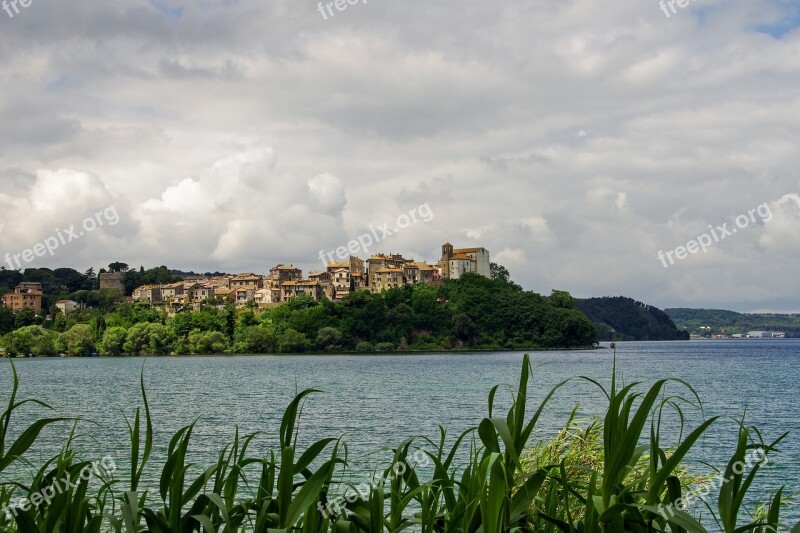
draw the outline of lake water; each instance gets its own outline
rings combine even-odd
[[[375,454],[413,435],[436,436],[440,423],[454,436],[477,423],[487,414],[487,395],[492,385],[517,383],[523,352],[363,356],[235,356],[146,359],[137,358],[31,359],[14,361],[21,379],[20,396],[37,398],[51,404],[58,414],[91,420],[79,425],[84,458],[91,460],[110,455],[124,471],[129,445],[123,413],[129,416],[140,403],[139,374],[143,370],[156,432],[156,457],[162,457],[172,433],[197,419],[190,460],[206,466],[213,463],[220,449],[231,441],[236,424],[242,433],[263,432],[250,451],[256,454],[274,448],[283,411],[298,389],[315,388],[323,391],[307,400],[300,430],[301,444],[343,435],[351,454],[365,466],[388,455]],[[696,341],[617,344],[618,366],[624,382],[641,381],[648,385],[664,377],[682,378],[693,384],[703,402],[705,414],[727,416],[709,431],[692,459],[723,469],[735,443],[737,419],[747,410],[747,422],[761,428],[766,439],[774,439],[787,430],[791,432],[767,467],[761,486],[765,492],[786,484],[786,491],[800,493],[800,415],[800,340],[765,341]],[[535,375],[531,383],[531,411],[556,383],[583,374],[608,385],[612,367],[612,351],[604,349],[591,351],[532,353]],[[562,427],[572,408],[579,403],[581,418],[603,414],[606,400],[594,385],[576,380],[557,393],[534,436],[546,439]],[[29,458],[34,462],[51,456],[63,442],[63,433],[54,428],[45,431]],[[7,396],[10,372],[7,359],[0,363],[2,397]],[[502,408],[508,405],[509,393],[500,393]],[[785,518],[800,519],[797,509],[791,509]],[[27,414],[16,419],[16,425],[32,420]],[[680,386],[670,385],[669,391],[680,392]],[[701,419],[697,412],[690,417],[695,423]]]

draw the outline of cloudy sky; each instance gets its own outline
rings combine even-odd
[[[655,0],[358,1],[341,12],[309,0],[140,0],[33,0],[29,6],[0,12],[0,211],[0,253],[16,254],[110,207],[119,217],[117,225],[108,223],[23,266],[99,267],[116,260],[147,267],[163,264],[185,270],[265,273],[279,261],[319,269],[319,255],[384,224],[395,229],[398,217],[427,203],[434,219],[411,224],[368,251],[400,252],[419,260],[436,261],[445,240],[459,247],[485,246],[523,287],[545,293],[561,288],[581,297],[624,294],[657,306],[723,307],[743,311],[800,311],[800,149],[800,6],[796,0],[692,0],[686,8],[662,6]],[[672,264],[658,257],[704,234],[713,244]],[[750,221],[720,241],[717,226],[735,227],[739,214]]]

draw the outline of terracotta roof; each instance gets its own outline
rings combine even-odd
[[[465,254],[455,254],[449,257],[450,260],[470,260],[473,259],[469,256]]]
[[[271,270],[300,270],[292,265],[290,265],[280,264],[275,267]]]
[[[479,252],[486,249],[479,247],[478,248],[474,248],[454,249],[453,252],[454,254],[475,253]]]
[[[60,300],[56,302],[57,304],[66,303],[78,303],[71,300]]]
[[[237,280],[244,280],[261,279],[262,276],[250,273],[245,273],[247,274],[241,274],[233,277],[232,280],[236,281]]]

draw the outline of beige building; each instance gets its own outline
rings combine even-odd
[[[398,254],[376,254],[367,260],[367,277],[366,284],[374,292],[382,292],[375,289],[377,281],[377,272],[388,269],[398,269],[402,272],[403,268],[408,264],[413,263],[413,260],[409,260]]]
[[[253,302],[255,298],[255,292],[257,291],[250,287],[243,287],[236,289],[232,289],[234,296],[235,294],[234,301],[237,305],[243,305],[249,302]]]
[[[161,296],[164,301],[182,300],[184,296],[184,282],[171,283],[173,284],[163,285],[161,288]]]
[[[215,290],[213,287],[209,287],[199,283],[192,283],[184,287],[185,300],[191,303],[201,303],[205,300],[215,298]]]
[[[215,298],[223,300],[228,300],[233,301],[235,297],[235,292],[233,289],[225,288],[216,288],[215,291]]]
[[[308,280],[299,280],[295,281],[286,281],[280,285],[281,302],[286,302],[296,297],[305,295],[310,296],[314,301],[318,301],[323,297],[322,287],[319,282]]]
[[[259,308],[263,308],[273,304],[273,291],[269,288],[263,288],[255,291],[254,296],[254,300]]]
[[[270,270],[270,274],[267,280],[266,288],[270,288],[272,303],[279,303],[287,301],[294,295],[294,285],[291,285],[291,289],[284,291],[283,286],[288,283],[289,284],[302,280],[302,270],[293,265],[279,264]]]
[[[336,293],[333,282],[333,275],[327,271],[317,271],[309,273],[308,279],[311,281],[315,281],[320,285],[321,289],[322,295],[332,301],[336,298]]]
[[[251,289],[254,291],[264,287],[264,281],[262,276],[251,273],[247,273],[243,274],[240,274],[231,278],[229,288],[236,290],[244,288]]]
[[[371,271],[370,277],[373,281],[370,287],[375,293],[380,293],[390,289],[404,286],[404,273],[402,268],[384,268],[376,270],[373,274]]]
[[[442,256],[438,265],[442,279],[459,279],[464,273],[474,273],[491,278],[490,259],[490,254],[484,247],[472,248],[454,249],[453,245],[449,243],[445,243],[442,247]]]
[[[74,301],[70,300],[60,300],[55,303],[56,310],[60,312],[66,317],[73,312],[78,310],[85,309],[85,304],[80,304]]]
[[[145,285],[137,288],[133,291],[132,298],[134,302],[147,302],[151,304],[155,304],[163,302],[161,286],[157,285]]]

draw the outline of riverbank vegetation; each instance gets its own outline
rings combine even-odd
[[[16,400],[18,381],[12,365],[13,384],[5,413],[0,418],[0,529],[13,532],[238,532],[381,532],[420,531],[424,533],[467,532],[706,532],[706,526],[729,533],[789,530],[780,520],[785,504],[782,487],[757,499],[749,492],[763,465],[774,458],[783,435],[767,442],[758,431],[741,424],[716,500],[689,497],[693,481],[685,473],[686,458],[717,419],[712,417],[693,428],[684,428],[683,410],[696,405],[694,391],[684,383],[660,380],[644,391],[636,384],[619,386],[615,372],[607,389],[592,380],[608,400],[603,420],[576,432],[570,420],[555,440],[542,443],[537,423],[552,396],[571,383],[567,381],[553,389],[532,413],[527,406],[530,359],[525,355],[518,387],[506,413],[496,411],[497,386],[489,392],[488,417],[453,440],[443,428],[438,438],[411,437],[398,444],[368,483],[354,477],[344,441],[334,435],[318,440],[303,450],[298,448],[299,414],[315,390],[304,390],[291,401],[279,424],[279,449],[258,456],[250,451],[257,435],[238,436],[217,455],[218,459],[204,468],[186,463],[188,449],[204,445],[193,437],[194,423],[178,430],[169,443],[154,441],[154,426],[143,377],[141,384],[143,403],[129,421],[130,455],[123,470],[95,479],[82,475],[92,466],[72,448],[72,434],[64,435],[65,446],[55,459],[35,465],[33,479],[12,483],[7,474],[13,464],[23,461],[41,431],[55,430],[59,418],[42,418],[22,428],[11,426],[23,402]],[[159,471],[156,491],[143,490],[145,469]],[[670,439],[663,427],[669,417],[680,420],[679,438]],[[154,449],[166,459],[152,465]],[[754,450],[760,453],[758,462],[747,459]],[[683,391],[666,393],[673,384]]]
[[[24,309],[14,316],[16,328],[0,338],[0,345],[7,354],[45,356],[61,353],[80,355],[95,353],[111,356],[127,355],[212,354],[236,353],[370,352],[563,348],[591,347],[596,342],[594,326],[575,308],[573,299],[567,292],[555,291],[548,297],[525,291],[509,281],[468,274],[461,279],[448,281],[439,287],[417,285],[394,289],[378,294],[361,291],[352,293],[340,303],[301,297],[274,308],[260,311],[253,306],[238,308],[231,303],[217,306],[208,305],[199,311],[182,311],[170,317],[164,310],[142,303],[124,303],[107,310],[101,308],[73,312],[66,318],[58,314],[54,320],[41,323]]]

